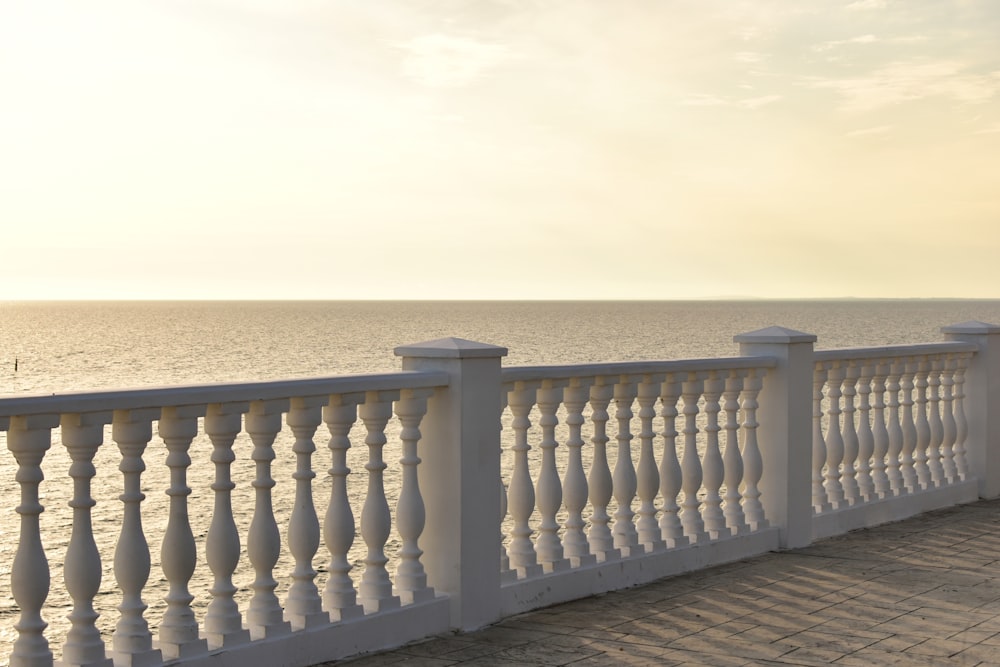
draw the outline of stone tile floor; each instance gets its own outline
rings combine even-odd
[[[434,638],[389,651],[337,662],[350,667],[392,666],[425,667],[454,665],[506,667],[548,665],[658,665],[744,665],[945,666],[1000,665],[1000,499],[956,507],[822,541],[805,549],[776,553],[658,581],[644,586],[550,607],[510,618],[481,631]]]

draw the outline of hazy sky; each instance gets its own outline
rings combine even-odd
[[[1000,297],[1000,3],[995,0],[332,0],[46,1],[6,0],[0,6],[0,299],[71,298],[511,298],[663,299],[733,295],[776,297]]]

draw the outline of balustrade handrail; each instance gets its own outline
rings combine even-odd
[[[645,375],[668,374],[745,369],[769,369],[777,366],[777,359],[769,356],[740,356],[734,357],[705,358],[680,360],[664,360],[625,362],[611,362],[565,365],[503,367],[500,373],[503,383],[538,381],[542,380],[590,377],[633,376],[636,380]]]
[[[449,374],[439,371],[403,371],[387,373],[346,375],[327,377],[290,379],[261,382],[227,383],[108,390],[95,392],[72,392],[30,396],[0,397],[0,418],[38,414],[84,413],[120,409],[162,408],[215,403],[226,403],[328,395],[372,391],[444,387],[449,384]]]
[[[816,362],[871,359],[912,357],[939,354],[976,353],[979,347],[973,343],[954,341],[945,341],[919,344],[888,346],[835,348],[814,350],[814,358]]]

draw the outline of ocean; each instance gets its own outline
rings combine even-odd
[[[818,348],[904,344],[942,340],[939,327],[972,319],[1000,323],[1000,300],[842,300],[832,301],[494,302],[72,302],[0,303],[0,395],[28,395],[115,388],[276,379],[399,370],[393,347],[452,335],[510,348],[504,365],[562,364],[647,359],[678,359],[736,355],[733,335],[776,324],[818,335]],[[42,533],[53,576],[45,613],[53,651],[59,655],[71,602],[62,587],[61,568],[71,525],[66,458],[56,433],[44,465]],[[108,436],[96,459],[94,523],[105,572],[96,606],[103,613],[99,626],[110,633],[119,600],[111,565],[121,512],[117,449]],[[144,455],[148,471],[143,475],[144,526],[154,564],[144,601],[151,606],[145,616],[154,629],[164,609],[157,592],[166,586],[158,564],[166,513],[164,450],[156,435]],[[0,475],[8,507],[0,512],[0,665],[6,664],[18,613],[10,592],[10,569],[19,533],[13,460],[0,433]],[[251,482],[254,474],[247,437],[241,436],[236,445],[234,504],[243,547],[253,509]],[[293,493],[288,434],[283,432],[275,446],[275,512],[279,526],[286,526]],[[191,502],[211,505],[209,443],[201,436],[192,444]],[[203,614],[211,578],[201,551],[209,516],[192,517],[199,546],[199,566],[191,586],[197,613]],[[315,499],[321,522],[329,492],[325,426],[317,432]],[[235,578],[244,610],[254,575],[245,555]],[[387,449],[387,490],[392,494],[394,458]],[[276,569],[279,580],[291,569],[286,553]],[[360,563],[364,544],[358,537],[352,557]],[[313,562],[323,578],[324,547]],[[362,499],[362,475],[351,475]],[[363,459],[355,458],[350,467],[363,473]],[[361,458],[363,447],[354,446],[351,454]],[[285,580],[278,590],[279,598],[288,587]]]

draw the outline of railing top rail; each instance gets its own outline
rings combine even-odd
[[[365,392],[442,387],[449,385],[449,374],[439,371],[403,371],[390,373],[347,375],[328,377],[290,379],[261,382],[230,383],[118,389],[92,392],[73,392],[45,395],[0,397],[0,417],[23,416],[38,414],[58,414],[153,408],[308,397]]]
[[[887,358],[900,358],[953,353],[974,353],[978,351],[978,346],[974,343],[958,341],[946,341],[909,345],[827,349],[815,351],[814,358],[817,363],[830,361],[863,360]]]
[[[722,371],[746,369],[773,368],[777,365],[777,359],[769,356],[743,356],[715,358],[657,361],[613,362],[566,365],[503,367],[501,380],[505,383],[592,377],[628,376],[638,378],[644,375],[657,375],[709,371]]]

